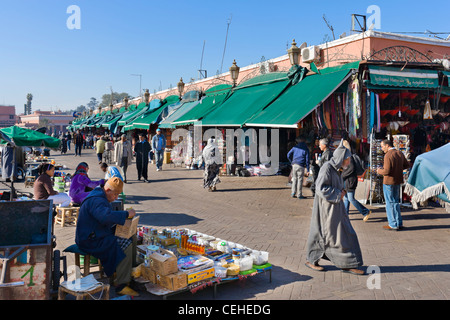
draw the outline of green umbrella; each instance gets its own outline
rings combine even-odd
[[[16,146],[27,147],[47,147],[53,149],[59,148],[61,142],[60,139],[54,138],[40,132],[15,126],[0,129],[3,135],[6,135]],[[1,138],[0,144],[5,144],[8,142]]]

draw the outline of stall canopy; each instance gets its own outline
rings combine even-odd
[[[290,87],[280,96],[267,107],[247,121],[245,126],[253,126],[274,127],[297,128],[297,124],[313,111],[317,107],[322,103],[352,75],[352,69],[357,69],[360,63],[358,62],[342,66],[323,69],[316,73],[308,75],[295,85]]]
[[[286,73],[275,72],[257,76],[235,87],[225,101],[202,119],[202,126],[234,126],[241,127],[255,114],[259,112],[263,109],[279,96],[289,85],[290,81]]]
[[[405,189],[406,193],[411,196],[411,201],[415,209],[419,206],[417,204],[435,196],[444,201],[450,204],[450,162],[448,158],[450,154],[450,142],[445,145],[432,151],[419,155],[416,159],[413,167],[410,173]]]
[[[150,129],[150,125],[156,123],[161,112],[165,107],[174,103],[179,100],[179,97],[175,95],[171,95],[162,100],[157,99],[150,101],[150,106],[149,110],[142,115],[137,118],[131,123],[124,127],[124,131],[127,131],[137,129],[142,129],[146,130]],[[153,107],[152,105],[153,102]]]
[[[370,85],[379,86],[385,89],[388,88],[398,87],[407,88],[439,88],[439,79],[438,72],[434,70],[412,69],[405,68],[405,69],[391,67],[377,66],[369,66],[370,81]]]
[[[146,112],[150,106],[145,103],[146,102],[141,102],[137,107],[133,104],[134,108],[129,108],[127,113],[117,122],[117,126],[124,126],[130,123],[139,116]]]
[[[60,139],[54,138],[38,131],[23,128],[16,126],[10,126],[12,127],[4,128],[0,129],[2,135],[6,135],[16,146],[29,147],[46,147],[56,149],[59,147],[61,142]],[[0,144],[5,144],[10,141],[0,140]]]
[[[160,128],[175,128],[172,122],[178,119],[197,105],[198,105],[200,96],[200,92],[196,91],[189,91],[183,96],[181,101],[177,103],[170,105],[163,109],[157,122],[159,123],[158,126]]]
[[[224,101],[230,92],[232,86],[227,84],[222,84],[213,87],[205,91],[205,95],[199,102],[195,107],[190,110],[176,120],[171,123],[176,126],[193,124],[201,119],[205,116],[212,111]]]

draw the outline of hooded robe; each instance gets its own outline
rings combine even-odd
[[[344,160],[351,156],[351,152],[343,146],[342,142],[334,152],[332,158],[321,167],[316,183],[316,191],[313,208],[309,235],[307,243],[307,261],[315,265],[321,258],[329,260],[337,267],[343,269],[357,268],[363,264],[362,256],[357,236],[351,224],[341,197],[341,193],[345,188],[344,182],[341,176],[340,170]]]
[[[219,175],[221,166],[221,156],[220,151],[217,145],[211,137],[208,141],[207,145],[204,149],[202,154],[205,162],[204,180],[204,188],[213,188],[218,183],[220,183]]]

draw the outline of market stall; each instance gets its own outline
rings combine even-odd
[[[138,247],[138,254],[137,259],[142,262],[133,272],[136,281],[144,283],[147,291],[164,299],[171,295],[189,291],[193,293],[208,287],[213,287],[215,296],[218,285],[240,280],[261,274],[268,273],[271,281],[272,266],[268,261],[268,252],[254,250],[239,244],[187,229],[166,229],[160,230],[148,226],[138,227],[138,238],[143,242]]]

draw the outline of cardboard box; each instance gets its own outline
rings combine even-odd
[[[189,284],[197,282],[203,280],[211,278],[215,276],[215,271],[214,267],[211,267],[206,269],[195,272],[186,273],[187,277],[187,283]]]
[[[149,280],[152,284],[156,284],[157,283],[156,278],[156,272],[149,267],[144,267],[146,266],[142,265],[141,274],[144,279]]]
[[[164,275],[156,274],[156,283],[161,286],[169,290],[175,291],[186,287],[188,283],[187,282],[187,276],[185,273],[181,272],[176,272],[178,273],[173,273],[168,275]]]
[[[149,260],[150,268],[160,275],[167,275],[178,272],[177,258],[172,252],[164,249],[160,249],[161,253],[157,252],[154,252],[150,255]]]
[[[137,233],[137,228],[139,220],[139,216],[136,216],[131,219],[126,219],[125,223],[126,224],[122,225],[117,224],[116,227],[115,235],[122,238],[129,239],[130,238]]]

